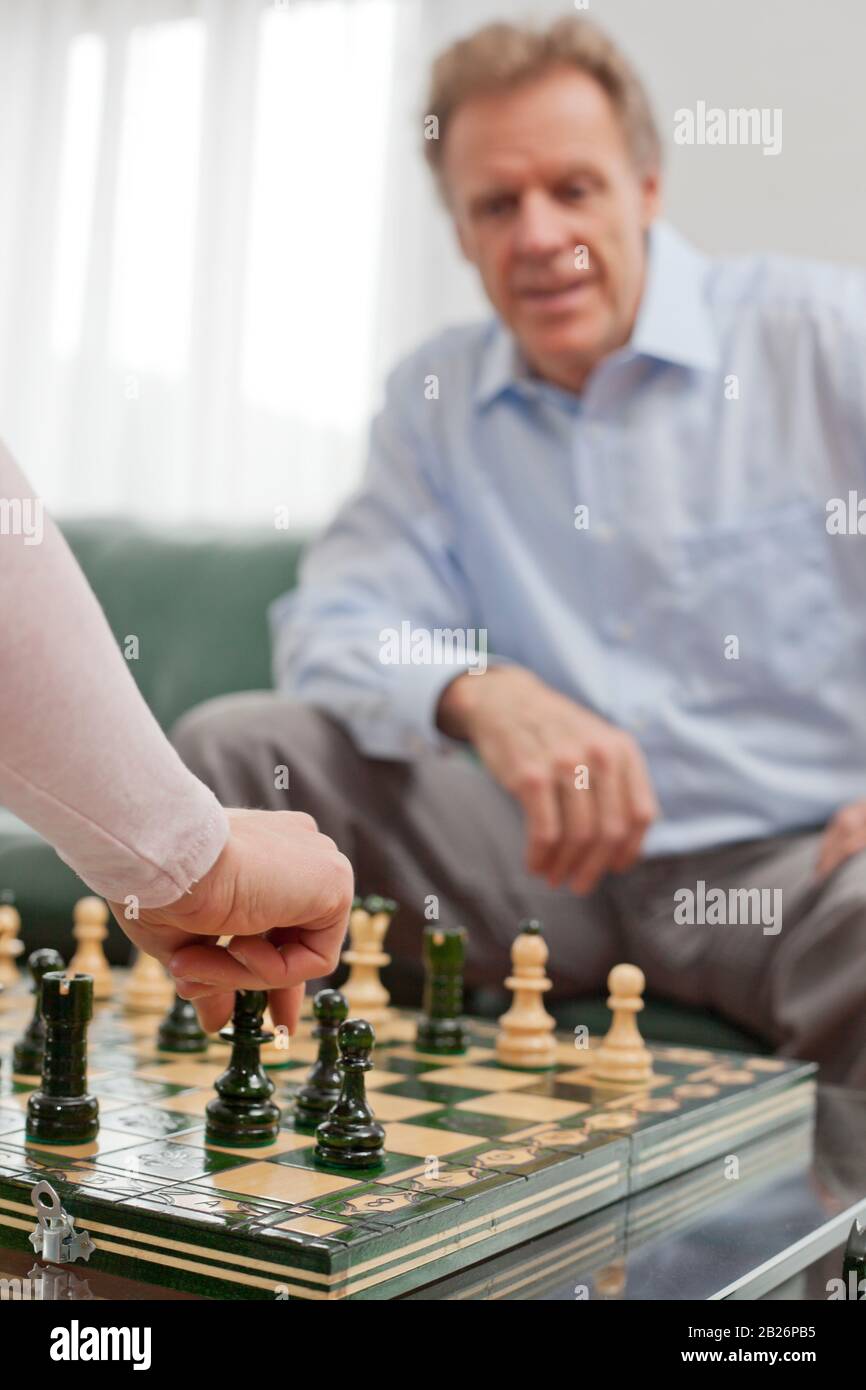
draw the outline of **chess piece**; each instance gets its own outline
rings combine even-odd
[[[355,900],[350,916],[349,926],[350,950],[343,952],[342,961],[350,966],[350,975],[341,989],[349,1005],[350,1016],[362,1016],[376,1025],[382,1025],[388,1017],[389,994],[381,982],[379,973],[382,968],[390,963],[390,958],[382,949],[385,936],[397,906],[393,901],[371,895],[363,902],[359,899]]]
[[[87,1055],[87,1026],[92,1016],[93,998],[93,981],[89,976],[50,971],[42,978],[42,1013],[46,1028],[41,1087],[30,1095],[27,1106],[26,1137],[36,1143],[65,1145],[86,1144],[97,1136],[99,1125],[97,1099],[86,1091]]]
[[[174,1002],[159,1027],[157,1035],[157,1046],[159,1051],[182,1054],[206,1052],[208,1045],[207,1036],[201,1026],[193,1002],[183,1000],[175,993]]]
[[[437,924],[432,924],[424,928],[423,947],[425,978],[422,1008],[423,1012],[417,1026],[416,1047],[421,1051],[436,1054],[459,1054],[465,1050],[464,1030],[459,1016],[462,1010],[463,978],[466,933],[463,927],[442,927]]]
[[[232,1045],[228,1067],[215,1082],[217,1095],[206,1107],[206,1143],[234,1147],[268,1144],[275,1140],[279,1131],[280,1110],[270,1099],[275,1087],[261,1065],[260,1048],[273,1037],[262,1029],[262,1021],[267,1001],[267,991],[237,991],[231,1028],[223,1029],[220,1036]]]
[[[65,969],[63,959],[56,950],[45,948],[30,953],[27,964],[32,981],[32,991],[34,998],[34,1013],[25,1031],[13,1048],[12,1059],[12,1069],[14,1073],[29,1075],[41,1075],[45,1040],[45,1025],[41,1012],[42,979],[48,972],[61,972]]]
[[[644,1006],[641,996],[645,987],[645,976],[637,966],[623,963],[614,967],[608,977],[608,988],[610,992],[607,1003],[613,1014],[612,1024],[607,1034],[596,1050],[589,1055],[588,1080],[620,1085],[644,1084],[652,1078],[652,1057],[639,1032],[636,1015]]]
[[[101,945],[108,933],[109,910],[102,898],[87,896],[77,901],[73,910],[73,935],[78,946],[68,967],[70,974],[87,974],[93,979],[93,996],[96,1001],[108,998],[112,991],[112,978],[110,968]]]
[[[20,981],[20,973],[16,964],[17,957],[24,949],[23,943],[18,938],[21,928],[21,918],[17,910],[9,904],[0,905],[0,987],[12,987]]]
[[[338,1036],[341,1024],[347,1019],[348,1003],[340,992],[330,989],[322,989],[316,995],[313,1002],[313,1011],[316,1022],[313,1035],[318,1041],[318,1057],[308,1075],[306,1083],[297,1093],[294,1109],[294,1127],[302,1132],[312,1132],[329,1114],[339,1098],[342,1082],[342,1074],[339,1067],[339,1053]]]
[[[541,933],[541,925],[536,921],[522,922],[511,951],[512,973],[504,983],[514,994],[513,1004],[500,1019],[496,1043],[496,1059],[505,1066],[521,1069],[544,1069],[554,1066],[556,1058],[554,1031],[555,1022],[545,1009],[541,995],[552,986],[544,971],[549,952]]]
[[[171,980],[162,964],[144,951],[138,951],[131,971],[129,975],[123,1001],[125,1009],[130,1012],[161,1015],[172,1006],[174,992]]]
[[[318,1164],[346,1169],[372,1169],[381,1167],[383,1161],[385,1133],[383,1127],[376,1122],[366,1097],[364,1073],[373,1066],[370,1056],[375,1040],[374,1030],[367,1020],[349,1019],[341,1024],[338,1035],[342,1079],[339,1097],[329,1115],[317,1128],[314,1158]]]
[[[293,1065],[289,1044],[290,1040],[287,1029],[284,1025],[275,1025],[269,1006],[263,1016],[263,1029],[272,1035],[272,1041],[263,1044],[261,1050],[261,1063],[268,1071],[284,1069]]]

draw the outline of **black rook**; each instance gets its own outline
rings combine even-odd
[[[42,1012],[46,1029],[41,1088],[31,1095],[28,1102],[26,1128],[27,1137],[40,1143],[74,1145],[88,1143],[96,1137],[99,1125],[97,1098],[86,1093],[86,1048],[87,1026],[92,1016],[93,998],[93,980],[89,975],[77,974],[71,977],[62,972],[49,972],[42,979]]]

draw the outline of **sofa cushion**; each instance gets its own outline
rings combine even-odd
[[[267,607],[274,598],[294,586],[304,538],[278,530],[233,531],[198,528],[158,529],[124,520],[95,519],[67,522],[62,530],[103,607],[122,651],[133,648],[127,638],[138,638],[138,656],[127,659],[134,677],[160,724],[167,730],[187,710],[207,698],[235,691],[267,688],[271,683]]]
[[[125,520],[71,520],[61,528],[105,611],[122,651],[130,636],[138,638],[138,657],[129,661],[130,669],[157,719],[166,731],[188,709],[209,697],[244,689],[267,688],[271,683],[267,604],[294,585],[303,538],[280,531],[245,531],[155,528]],[[37,834],[5,810],[0,810],[0,900],[14,902],[21,914],[27,950],[53,945],[68,959],[72,952],[71,911],[75,899],[90,891]],[[112,919],[106,953],[114,963],[126,963],[130,943]]]

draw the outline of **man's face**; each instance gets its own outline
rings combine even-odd
[[[603,89],[587,75],[572,69],[558,68],[509,92],[472,97],[457,109],[447,133],[442,169],[463,252],[479,271],[489,299],[516,336],[528,360],[541,375],[572,389],[579,389],[593,365],[628,341],[642,293],[645,261],[644,234],[658,210],[658,177],[641,175],[634,169],[616,113]]]

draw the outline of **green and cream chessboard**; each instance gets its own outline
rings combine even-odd
[[[292,1098],[317,1054],[306,1018],[281,1067],[270,1072],[283,1113],[279,1138],[266,1148],[233,1150],[205,1145],[204,1111],[229,1050],[215,1042],[204,1057],[176,1057],[156,1051],[156,1018],[125,1014],[113,1004],[97,1005],[89,1036],[89,1085],[100,1101],[101,1128],[94,1143],[61,1149],[29,1143],[24,1132],[25,1107],[38,1079],[11,1074],[10,1053],[31,1012],[31,998],[21,989],[0,998],[0,1242],[23,1249],[36,1222],[29,1191],[40,1178],[52,1182],[79,1229],[88,1229],[96,1247],[88,1267],[124,1274],[151,1284],[217,1298],[280,1299],[386,1299],[408,1292],[703,1164],[730,1155],[763,1136],[801,1127],[814,1108],[814,1066],[772,1058],[655,1045],[652,1084],[627,1090],[596,1087],[587,1081],[588,1051],[567,1037],[558,1041],[556,1067],[543,1073],[507,1069],[494,1060],[492,1025],[469,1020],[470,1045],[460,1058],[420,1054],[414,1046],[414,1017],[396,1012],[376,1048],[367,1094],[387,1133],[384,1166],[374,1177],[318,1169],[313,1159],[314,1137],[292,1129]]]

